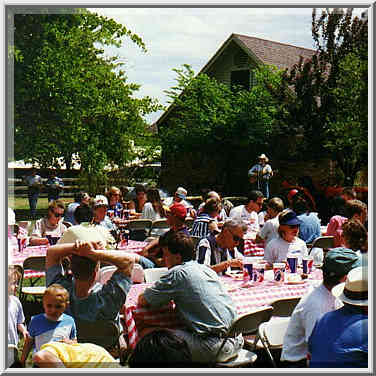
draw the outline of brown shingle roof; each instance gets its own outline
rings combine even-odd
[[[290,68],[299,61],[299,57],[303,56],[304,59],[311,58],[315,51],[310,49],[295,46],[248,36],[236,34],[232,34],[233,37],[243,43],[245,47],[251,51],[255,56],[265,64],[271,64],[276,66],[280,69]]]

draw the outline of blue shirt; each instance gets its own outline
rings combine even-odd
[[[74,213],[76,209],[80,204],[78,202],[74,202],[69,204],[65,212],[64,219],[64,221],[69,222],[74,225],[76,225],[78,224],[75,219],[74,217]]]
[[[300,215],[299,214],[298,219],[302,221],[302,222],[299,227],[299,235],[298,233],[299,238],[303,240],[308,244],[313,243],[313,241],[321,235],[321,224],[319,219],[316,214],[312,213],[304,213]]]
[[[359,368],[368,367],[368,316],[355,306],[344,305],[341,309],[326,313],[316,324],[308,341],[308,349],[311,355],[310,368]]]
[[[34,338],[34,351],[39,351],[42,345],[49,342],[53,342],[62,341],[64,338],[74,340],[72,339],[76,339],[77,334],[74,319],[70,316],[63,313],[60,318],[56,321],[52,321],[46,318],[45,313],[40,314],[32,317],[28,329],[30,336]]]
[[[70,298],[70,303],[66,312],[76,318],[92,322],[99,320],[117,320],[121,307],[125,302],[126,296],[130,289],[132,283],[129,277],[120,272],[115,272],[109,280],[104,285],[96,284],[91,291],[88,297],[84,298],[80,298],[75,295],[75,283],[74,279],[63,275],[63,270],[61,265],[54,265],[46,270],[46,285],[48,286],[54,283],[60,284],[68,290]]]
[[[144,290],[144,296],[147,302],[152,306],[156,307],[166,305],[172,300],[175,302],[177,311],[185,322],[189,330],[197,334],[216,335],[224,334],[231,325],[235,318],[236,314],[233,301],[222,286],[215,272],[211,269],[192,260],[173,267],[151,287]]]

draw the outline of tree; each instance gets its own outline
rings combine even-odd
[[[140,140],[144,143],[152,138],[143,116],[160,108],[156,101],[148,97],[140,99],[132,97],[139,85],[127,82],[127,78],[116,56],[106,57],[102,46],[120,46],[128,38],[146,52],[146,48],[141,38],[113,20],[83,10],[79,10],[72,14],[52,14],[48,12],[40,14],[23,13],[14,15],[14,48],[16,52],[14,63],[15,114],[14,118],[15,158],[39,163],[43,167],[58,164],[57,159],[61,157],[69,168],[73,155],[79,155],[83,172],[93,180],[96,174],[103,179],[103,168],[109,164],[124,165],[138,154],[132,146]]]
[[[291,135],[298,133],[302,136],[296,140],[298,145],[295,155],[303,155],[308,159],[314,159],[318,154],[327,155],[337,160],[343,170],[349,176],[354,176],[357,169],[363,164],[367,163],[365,150],[367,142],[367,98],[368,21],[352,16],[352,8],[344,10],[340,9],[322,11],[321,16],[317,17],[315,8],[312,13],[312,34],[317,50],[311,59],[305,60],[301,59],[290,71],[286,71],[283,80],[284,85],[279,88],[273,93],[284,105],[278,115],[282,128]],[[357,86],[349,81],[352,77],[362,81]],[[349,107],[351,101],[356,98],[358,106]],[[351,136],[351,144],[344,139]],[[291,97],[291,89],[295,95]]]

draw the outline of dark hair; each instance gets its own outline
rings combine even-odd
[[[221,208],[221,204],[220,204],[219,200],[218,200],[214,198],[209,198],[208,201],[207,199],[203,208],[203,212],[209,214],[213,213],[214,212],[220,212]]]
[[[342,226],[342,234],[346,241],[348,247],[355,251],[360,250],[366,253],[366,247],[368,234],[366,229],[364,225],[358,220],[347,220]]]
[[[71,270],[74,277],[78,280],[87,280],[91,278],[94,274],[97,264],[98,263],[86,257],[80,256],[73,254],[71,256]]]
[[[195,255],[194,252],[194,246],[193,241],[191,237],[181,232],[176,232],[172,230],[169,230],[159,238],[159,245],[162,247],[168,247],[170,253],[175,254],[180,254],[183,262],[189,261],[193,259]]]
[[[310,206],[307,201],[305,197],[304,197],[298,193],[299,194],[294,195],[292,199],[292,208],[298,216],[299,215],[300,215],[309,211],[310,211]]]
[[[361,215],[366,209],[367,211],[367,205],[361,201],[359,200],[354,200],[356,199],[352,200],[349,200],[347,201],[345,206],[346,210],[346,217],[350,219],[356,214]]]
[[[157,329],[145,335],[138,343],[128,359],[128,365],[133,368],[140,367],[168,367],[172,368],[181,367],[190,367],[192,364],[192,357],[187,342],[183,339],[177,336],[172,330],[166,329]]]
[[[86,194],[86,192],[82,191],[78,192],[77,191],[74,195],[74,201],[80,203],[84,198]]]
[[[353,199],[356,199],[356,193],[353,189],[352,187],[344,187],[342,192],[343,196],[345,194],[349,196]]]
[[[83,204],[84,205],[80,205],[75,209],[74,214],[74,218],[77,223],[87,222],[91,222],[91,221],[93,218],[93,212],[92,208],[87,205]]]
[[[147,196],[147,199],[152,205],[155,211],[162,217],[166,217],[165,210],[164,210],[162,201],[160,197],[159,190],[155,188],[151,188],[146,191]]]
[[[141,192],[147,193],[146,192],[146,188],[141,184],[137,184],[135,187],[135,191],[136,195]]]
[[[262,198],[264,197],[262,192],[257,190],[253,190],[251,191],[250,191],[247,197],[247,202],[253,201],[256,202],[258,198]]]

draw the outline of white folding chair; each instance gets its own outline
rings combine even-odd
[[[242,315],[237,318],[229,329],[217,353],[217,358],[220,353],[228,338],[237,336],[240,334],[247,335],[255,333],[261,323],[268,320],[271,316],[273,309],[272,307],[263,307],[261,308],[246,314]],[[233,368],[246,366],[254,363],[257,359],[257,355],[253,352],[243,348],[239,352],[235,357],[227,361],[223,362],[217,362],[214,367],[224,367]]]
[[[45,266],[46,256],[30,256],[24,260],[23,265],[23,272],[20,284],[20,293],[19,297],[22,303],[26,300],[27,295],[33,296],[35,299],[43,295],[46,288],[45,286],[37,286],[36,284],[40,279],[40,277],[34,277],[29,278],[30,286],[28,287],[23,286],[25,278],[24,277],[26,270],[40,271],[45,271]]]
[[[151,228],[149,233],[149,237],[156,237],[160,236],[169,230],[170,227],[169,226],[166,219],[160,219],[152,222]]]
[[[147,283],[152,283],[160,279],[163,275],[167,274],[168,270],[168,268],[166,267],[162,267],[160,268],[152,268],[144,269],[144,275],[146,284]]]

